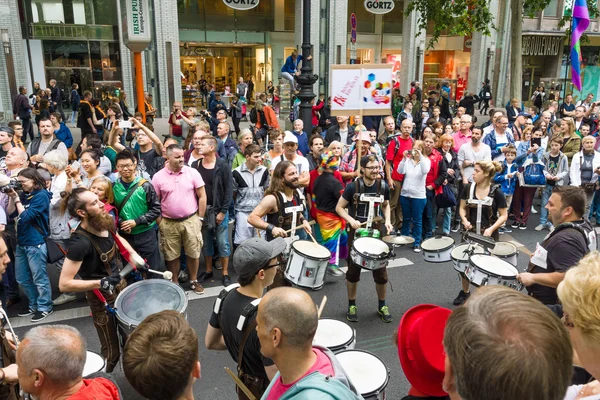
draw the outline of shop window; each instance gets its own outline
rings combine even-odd
[[[402,26],[404,17],[403,2],[396,2],[394,9],[390,12],[383,15],[383,33],[402,34]]]
[[[118,25],[117,9],[115,1],[99,0],[93,0],[93,16],[89,20],[91,24],[104,25]],[[86,2],[86,8],[90,8],[90,2]]]
[[[34,0],[29,2],[31,9],[33,23],[62,24],[97,25],[118,25],[117,10],[115,1],[96,0],[88,1],[80,0],[64,1],[56,0],[52,1],[38,0]]]
[[[364,6],[364,0],[348,0],[348,32],[352,31],[351,30],[350,17],[352,13],[355,13],[357,21],[357,32],[362,33],[375,33],[375,15],[367,11]]]
[[[295,14],[296,0],[284,0],[284,31],[295,31]]]
[[[238,10],[235,11],[235,25],[237,30],[242,31],[254,31],[258,32],[269,31],[274,31],[274,6],[272,1],[261,1],[258,6],[251,9],[242,11]]]
[[[186,29],[194,29],[203,30],[205,29],[204,18],[205,9],[204,0],[177,0],[178,12],[179,27]]]
[[[81,67],[89,68],[89,55],[87,42],[83,41],[44,41],[43,44],[44,64],[46,67],[59,68],[83,68]]]

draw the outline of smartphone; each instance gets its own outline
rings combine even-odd
[[[80,163],[76,160],[71,164],[71,168],[77,171],[79,171],[81,167]]]
[[[531,146],[535,145],[536,144],[539,146],[537,147],[541,147],[541,142],[542,138],[532,138],[531,141]]]
[[[119,127],[123,129],[129,129],[133,126],[132,125],[131,121],[119,121]]]

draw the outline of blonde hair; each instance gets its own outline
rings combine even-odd
[[[574,326],[578,328],[581,332],[582,338],[586,344],[597,346],[600,345],[600,253],[597,251],[593,251],[580,260],[578,264],[567,271],[562,282],[558,285],[557,292],[558,296],[564,308],[567,312]]]
[[[573,135],[575,132],[575,126],[574,122],[572,118],[567,117],[562,119],[562,122],[566,122],[568,126],[568,131],[570,136],[574,136]],[[564,138],[564,133],[563,136]]]
[[[476,162],[475,165],[478,165],[482,170],[486,178],[489,182],[491,182],[497,172],[501,172],[502,170],[502,166],[499,162],[493,161],[485,161],[481,160]]]
[[[333,141],[329,144],[328,149],[331,150],[336,146],[339,146],[343,148],[342,144],[340,143],[342,142],[337,141]]]
[[[595,143],[596,142],[596,138],[591,136],[585,136],[582,140],[582,144],[587,141],[591,141]]]
[[[245,137],[249,135],[252,136],[252,133],[249,128],[248,130],[247,128],[241,130],[240,133],[237,138],[238,146],[241,146],[243,141]]]

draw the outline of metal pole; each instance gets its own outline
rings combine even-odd
[[[573,20],[572,13],[573,11],[571,9],[571,18],[568,39],[568,43],[569,49],[566,55],[567,59],[565,60],[567,61],[565,69],[565,77],[564,82],[563,93],[562,104],[564,104],[566,96],[567,85],[568,75],[568,71],[571,61],[571,41],[573,25]]]
[[[142,120],[145,124],[146,120],[145,102],[144,91],[144,86],[142,68],[142,57],[141,52],[134,52],[134,64],[135,68],[136,88],[138,110],[142,115]]]
[[[302,63],[301,74],[295,78],[300,87],[300,91],[297,97],[301,100],[300,107],[300,118],[303,122],[305,131],[308,135],[312,130],[312,106],[311,102],[315,96],[313,92],[313,85],[318,79],[317,75],[313,74],[312,59],[311,54],[312,46],[310,42],[311,0],[303,0],[303,18],[302,22],[303,28],[302,55]]]

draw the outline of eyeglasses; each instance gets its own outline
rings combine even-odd
[[[373,171],[375,170],[379,170],[380,168],[380,166],[374,166],[372,167],[364,167],[364,169],[373,170]]]
[[[267,266],[263,268],[263,270],[267,270],[273,268],[278,267],[282,265],[284,265],[284,263],[282,262],[277,263],[272,265],[267,265]]]
[[[126,165],[120,164],[122,165],[117,165],[117,169],[130,169],[134,167],[134,164],[124,164]]]

